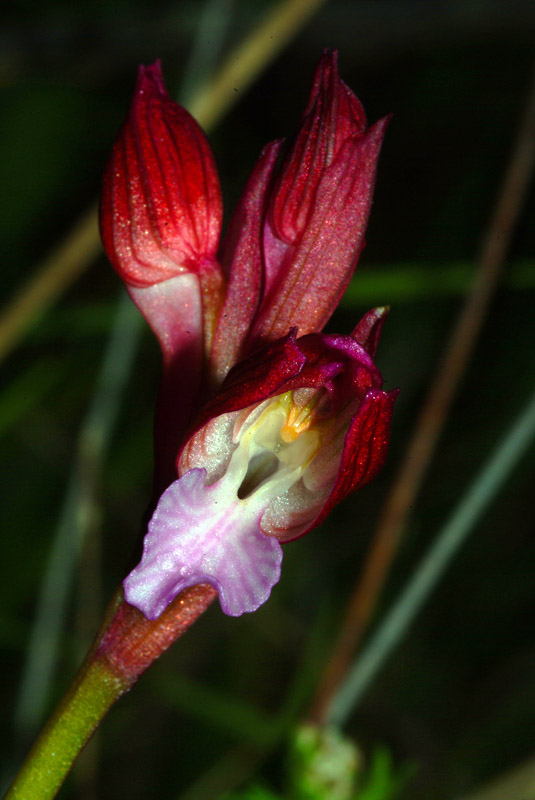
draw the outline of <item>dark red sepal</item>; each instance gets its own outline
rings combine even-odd
[[[399,393],[399,389],[390,392],[372,390],[366,396],[351,423],[345,439],[341,462],[336,479],[329,498],[311,527],[316,527],[324,520],[333,508],[347,496],[373,479],[384,465],[388,449],[394,402]]]
[[[147,287],[187,272],[196,272],[215,261],[221,225],[222,209],[219,181],[214,158],[204,133],[188,112],[169,98],[164,85],[161,65],[159,61],[150,66],[139,68],[138,77],[128,117],[116,141],[104,175],[100,214],[100,225],[103,244],[111,263],[129,286]]]

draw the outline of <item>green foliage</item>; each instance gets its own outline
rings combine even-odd
[[[413,772],[412,768],[406,766],[399,769],[394,766],[391,754],[386,747],[378,747],[373,751],[369,766],[365,766],[363,755],[355,743],[334,727],[323,728],[311,725],[303,725],[295,730],[289,743],[289,755],[286,762],[286,789],[283,795],[274,794],[271,790],[256,784],[237,793],[225,794],[221,800],[395,800],[407,784]]]
[[[226,794],[220,800],[281,800],[281,796],[264,787],[256,785],[248,789],[247,789],[242,792]]]
[[[402,791],[408,784],[415,771],[409,764],[396,769],[391,755],[386,747],[376,747],[373,752],[370,764],[364,775],[354,800],[394,800],[399,797]]]
[[[289,789],[288,796],[294,800],[324,800],[328,798],[335,800],[350,800],[354,797],[356,780],[361,767],[362,758],[356,746],[333,727],[324,729],[309,725],[297,729],[290,747]]]

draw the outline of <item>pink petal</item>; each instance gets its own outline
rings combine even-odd
[[[255,167],[232,218],[222,249],[222,265],[229,277],[229,282],[225,301],[220,315],[212,349],[211,357],[218,379],[222,380],[232,366],[240,359],[242,346],[260,301],[264,282],[262,255],[262,231],[267,202],[266,197],[272,180],[273,170],[282,144],[279,140],[265,147]]]
[[[156,619],[179,593],[188,587],[207,582],[218,590],[221,608],[228,615],[235,616],[254,611],[268,599],[272,588],[279,581],[282,558],[282,550],[277,540],[260,533],[259,521],[264,509],[252,509],[234,497],[227,496],[224,482],[205,487],[206,470],[193,468],[164,492],[149,524],[141,562],[124,580],[125,599],[144,613],[147,618]]]
[[[304,230],[316,198],[322,173],[336,158],[340,149],[348,138],[364,134],[366,127],[366,118],[364,110],[358,99],[339,77],[337,52],[325,51],[317,65],[310,97],[296,138],[282,168],[275,192],[275,199],[270,211],[272,225],[277,237],[290,244],[296,243]]]
[[[351,278],[364,243],[364,236],[372,201],[377,159],[387,120],[381,120],[369,129],[365,135],[347,140],[341,149],[336,160],[324,171],[318,183],[317,196],[301,239],[292,252],[288,252],[278,270],[277,280],[273,280],[270,292],[265,297],[256,319],[252,336],[253,342],[272,340],[282,335],[292,326],[297,326],[299,335],[322,329],[332,314]]]

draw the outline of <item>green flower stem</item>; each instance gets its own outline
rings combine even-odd
[[[4,800],[49,800],[55,797],[76,758],[113,704],[136,683],[139,676],[206,610],[218,593],[210,586],[201,584],[185,590],[177,596],[157,620],[149,620],[138,610],[124,601],[122,590],[116,592],[107,610],[103,624],[85,661],[63,699],[38,738]]]
[[[108,710],[121,695],[129,688],[125,681],[120,679],[102,659],[91,662],[82,669],[40,735],[15,781],[6,796],[6,800],[45,800],[55,796],[75,760]]]

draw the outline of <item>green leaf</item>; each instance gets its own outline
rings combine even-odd
[[[361,765],[361,755],[353,742],[345,737],[335,727],[323,728],[310,725],[305,725],[297,729],[291,745],[289,779],[289,797],[293,800],[350,800],[354,795],[357,774]]]
[[[370,766],[366,773],[363,784],[355,796],[354,800],[394,800],[406,786],[415,771],[411,765],[406,765],[395,769],[391,755],[386,747],[377,747],[373,753]]]

